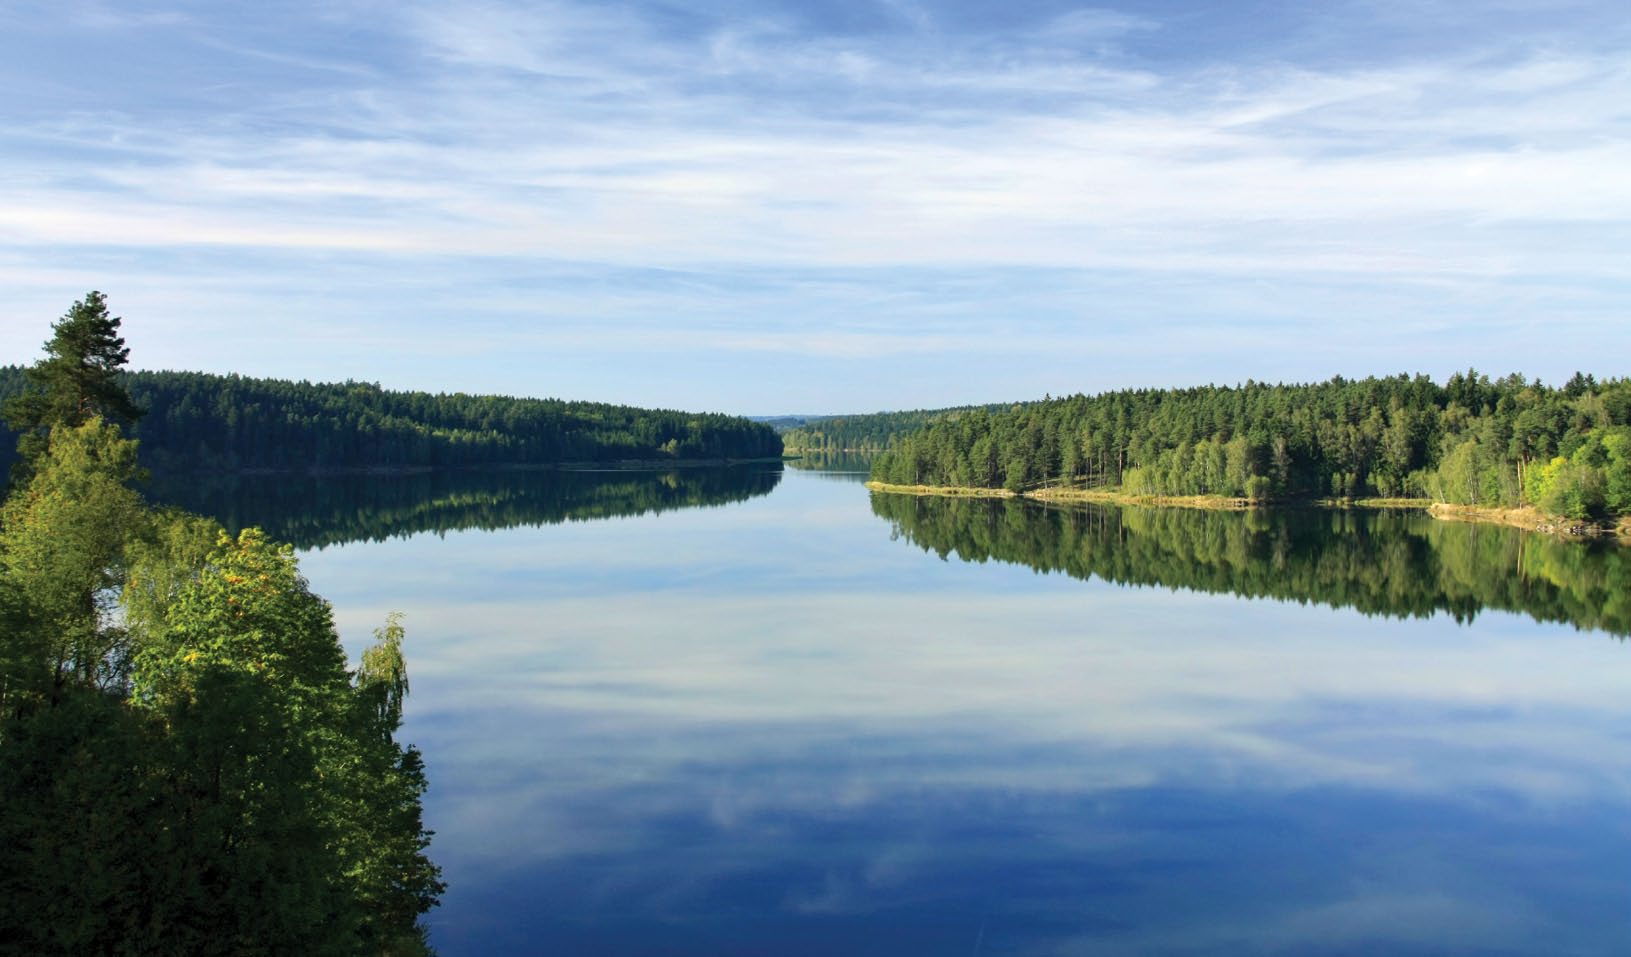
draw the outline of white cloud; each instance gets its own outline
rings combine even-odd
[[[1315,60],[1141,61],[1126,48],[1176,28],[1099,10],[997,32],[960,32],[929,8],[901,7],[902,30],[814,35],[786,16],[662,23],[621,5],[424,2],[353,9],[352,20],[305,24],[331,39],[309,49],[299,32],[236,37],[224,22],[142,32],[146,45],[205,43],[213,54],[255,63],[240,91],[210,94],[220,110],[183,109],[184,90],[157,88],[148,106],[123,100],[45,115],[19,113],[0,135],[0,252],[42,277],[119,252],[129,273],[162,274],[201,254],[248,287],[280,278],[289,259],[315,259],[294,271],[318,310],[350,311],[363,262],[384,298],[401,277],[504,281],[516,263],[579,264],[605,272],[655,268],[716,277],[731,297],[724,305],[677,293],[528,293],[568,308],[558,325],[598,315],[622,328],[668,322],[676,338],[734,350],[839,360],[869,355],[1060,351],[1059,317],[1113,298],[1124,316],[1138,305],[1112,287],[1127,276],[1193,291],[1151,322],[1191,320],[1222,299],[1241,303],[1233,317],[1291,306],[1346,322],[1331,292],[1360,285],[1406,292],[1398,314],[1456,324],[1502,289],[1508,302],[1531,300],[1536,289],[1560,290],[1581,324],[1615,313],[1629,268],[1616,252],[1631,224],[1631,67],[1589,44],[1551,44],[1516,57],[1502,49],[1342,62]],[[1054,276],[1027,301],[986,299],[1006,319],[1022,308],[1042,325],[996,342],[966,322],[926,332],[912,324],[930,304],[967,315],[951,277],[1040,268],[1092,278],[1078,283]],[[853,276],[849,294],[816,298],[851,327],[813,332],[801,282],[772,278],[821,271]],[[1239,284],[1259,281],[1294,285],[1296,300],[1241,299]],[[729,309],[758,328],[717,336],[708,324]],[[5,298],[31,302],[61,289],[26,280]],[[272,61],[301,64],[281,86],[264,69]],[[940,286],[902,275],[936,270]],[[366,24],[348,62],[338,52]]]
[[[412,28],[445,64],[428,85],[341,95],[332,124],[354,124],[353,136],[255,132],[252,113],[210,136],[184,132],[157,155],[154,130],[128,131],[140,143],[142,163],[115,165],[88,156],[9,204],[4,222],[25,243],[87,243],[104,234],[147,245],[213,244],[592,259],[617,264],[755,263],[851,266],[986,264],[1239,271],[1423,272],[1394,230],[1405,222],[1437,272],[1486,272],[1476,228],[1514,220],[1551,226],[1631,221],[1631,186],[1623,176],[1631,145],[1605,122],[1631,91],[1631,75],[1618,63],[1550,58],[1507,66],[1432,66],[1334,75],[1303,70],[1165,77],[1051,59],[982,63],[976,53],[854,49],[762,29],[724,28],[702,50],[662,43],[629,14],[558,5],[527,13],[491,6],[414,9]],[[864,87],[882,108],[923,114],[886,123],[846,118],[834,85]],[[777,83],[781,90],[688,91],[691,69]],[[1288,256],[1274,235],[1288,225],[1311,230],[1338,251]],[[1074,91],[1081,101],[1016,108],[1007,94]],[[561,76],[588,82],[609,101],[553,88]],[[92,138],[118,144],[128,132],[103,125]],[[71,185],[75,166],[103,185]],[[519,80],[492,71],[541,74]]]

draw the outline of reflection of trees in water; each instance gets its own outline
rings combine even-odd
[[[1631,551],[1611,543],[1562,540],[1502,526],[1443,522],[1414,511],[1269,510],[1230,512],[1167,508],[1049,507],[1017,500],[960,499],[873,493],[872,510],[892,524],[894,534],[937,554],[980,562],[992,559],[1121,584],[1150,585],[1349,607],[1368,614],[1410,617],[1446,612],[1465,622],[1484,609],[1499,609],[1621,635],[1631,634]]]
[[[842,475],[846,477],[855,476],[854,480],[862,482],[867,481],[875,455],[866,453],[805,451],[796,458],[787,460],[786,464],[789,468],[800,471]]]
[[[661,471],[610,470],[606,471],[549,470],[443,471],[401,475],[275,476],[208,477],[155,482],[152,493],[156,500],[216,518],[231,531],[258,525],[274,538],[303,549],[356,541],[375,541],[421,533],[474,529],[487,530],[646,514],[691,507],[725,505],[769,493],[781,479],[780,467],[758,465]]]

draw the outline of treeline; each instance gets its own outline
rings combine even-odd
[[[603,470],[446,470],[389,476],[179,476],[157,479],[150,488],[154,498],[214,518],[230,532],[253,526],[302,550],[356,541],[378,541],[428,532],[438,534],[469,529],[490,530],[659,513],[671,510],[730,504],[770,493],[782,479],[780,463],[757,466],[682,469],[668,472]]]
[[[421,918],[443,891],[420,814],[426,779],[419,753],[396,742],[408,686],[400,622],[389,617],[354,670],[348,667],[329,605],[309,590],[290,549],[251,529],[232,537],[208,518],[149,507],[132,485],[139,475],[136,446],[115,423],[136,411],[116,381],[127,352],[100,294],[92,293],[59,321],[45,358],[29,369],[31,390],[2,408],[24,447],[0,521],[0,952],[34,955],[183,954],[423,955],[431,952]]]
[[[994,410],[998,406],[977,407],[972,406],[932,410],[917,410],[828,417],[812,421],[802,427],[783,430],[781,438],[788,452],[879,452],[893,447],[900,440],[936,422],[953,420],[975,409]]]
[[[995,413],[976,411],[927,425],[875,460],[872,478],[885,483],[1031,490],[1045,485],[1114,488],[1133,494],[1229,496],[1259,501],[1368,496],[1425,498],[1452,503],[1493,506],[1534,505],[1547,512],[1581,519],[1631,513],[1631,379],[1603,380],[1579,373],[1558,389],[1513,374],[1495,381],[1470,369],[1439,385],[1426,376],[1331,380],[1321,384],[1130,390],[1049,400]]]
[[[185,372],[134,372],[121,374],[119,382],[143,413],[129,434],[140,443],[143,464],[156,471],[325,470],[485,466],[587,462],[754,459],[779,457],[782,443],[771,427],[739,417],[552,399],[394,391],[359,382],[324,384]],[[0,367],[0,399],[21,394],[26,386],[22,368]],[[0,433],[0,448],[9,448],[16,438]]]
[[[1466,622],[1485,609],[1498,609],[1622,636],[1631,635],[1631,551],[1606,542],[1573,542],[1490,524],[1440,522],[1414,511],[1294,509],[1237,511],[1182,509],[1129,509],[1097,506],[1051,507],[1021,499],[971,499],[873,493],[872,509],[891,524],[892,534],[940,556],[976,562],[996,560],[1084,579],[1318,604],[1393,617],[1425,617],[1444,612]]]

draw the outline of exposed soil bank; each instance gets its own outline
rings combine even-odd
[[[1443,520],[1495,523],[1566,537],[1586,538],[1615,536],[1623,543],[1631,544],[1631,517],[1622,518],[1616,526],[1611,527],[1587,521],[1547,515],[1530,506],[1507,508],[1433,503],[1428,510],[1433,517]]]
[[[1060,487],[1042,488],[1019,493],[1007,489],[989,488],[899,485],[870,481],[865,484],[870,489],[889,493],[978,498],[1013,498],[1018,497],[1047,502],[1086,502],[1123,505],[1165,506],[1220,510],[1244,510],[1261,506],[1245,499],[1206,495],[1188,496],[1168,496],[1134,495],[1099,489],[1076,489]]]
[[[869,481],[864,484],[868,489],[890,493],[950,497],[987,498],[1005,498],[1020,497],[1015,493],[1004,489],[986,488],[930,486],[918,485],[898,485],[873,481]]]

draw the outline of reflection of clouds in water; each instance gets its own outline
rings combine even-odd
[[[1475,901],[1456,898],[1422,888],[1408,892],[1397,889],[1372,888],[1348,898],[1302,911],[1265,930],[1258,938],[1281,946],[1297,944],[1306,945],[1332,940],[1351,940],[1373,934],[1378,927],[1389,927],[1389,937],[1395,942],[1438,947],[1502,947],[1520,932],[1534,928],[1536,915],[1521,900]]]
[[[1358,946],[1368,952],[1405,953],[1516,953],[1514,941],[1542,939],[1550,928],[1530,907],[1501,895],[1483,899],[1457,897],[1432,889],[1417,893],[1381,888],[1359,888],[1351,896],[1308,905],[1302,909],[1265,920],[1245,922],[1224,920],[1212,925],[1163,929],[1106,940],[1087,937],[1051,943],[1046,952],[1064,957],[1091,957],[1132,953],[1328,953]]]
[[[1291,953],[1385,941],[1407,952],[1545,939],[1547,913],[1606,899],[1611,862],[1583,858],[1594,842],[1623,849],[1631,769],[1621,643],[1492,612],[1466,628],[1445,618],[1390,620],[1302,605],[1087,583],[1007,565],[948,563],[889,542],[853,488],[791,476],[773,496],[724,510],[337,549],[306,561],[315,588],[335,600],[347,635],[365,634],[390,607],[407,609],[413,690],[406,735],[424,750],[432,779],[426,813],[453,886],[444,915],[475,914],[498,883],[535,884],[584,919],[629,926],[633,915],[678,919],[737,912],[826,921],[942,909],[977,928],[987,907],[991,951],[1069,953],[1253,950]]]
[[[754,919],[865,917],[894,922],[918,908],[952,906],[955,917],[991,907],[994,952],[1096,953],[1091,939],[1066,947],[1051,939],[1087,925],[1140,952],[1238,951],[1254,941],[1288,953],[1321,946],[1494,944],[1505,934],[1533,942],[1546,927],[1521,904],[1537,888],[1590,907],[1610,896],[1600,886],[1581,893],[1568,872],[1534,875],[1535,849],[1512,837],[1528,825],[1523,811],[1469,813],[1456,804],[1308,793],[1265,794],[1256,789],[1110,787],[1094,795],[1062,790],[1026,793],[993,783],[975,790],[894,784],[854,804],[849,788],[811,791],[824,770],[755,765],[753,755],[729,769],[684,765],[665,781],[568,799],[556,839],[567,843],[557,861],[513,852],[493,861],[448,861],[469,892],[491,881],[526,881],[534,871],[581,875],[586,885],[567,892],[572,907],[615,924],[629,915],[707,914],[729,908],[745,882],[767,895]],[[1601,808],[1588,810],[1575,839],[1602,825]],[[1433,857],[1448,850],[1456,863],[1439,865]]]
[[[1325,611],[1257,603],[1249,632],[1222,631],[1216,611],[1236,605],[1228,599],[1107,592],[1087,596],[937,596],[930,610],[887,597],[851,599],[841,622],[818,599],[788,596],[717,600],[682,595],[605,605],[597,600],[554,601],[546,624],[529,604],[483,607],[483,635],[414,651],[416,714],[441,711],[440,688],[456,702],[476,692],[501,698],[508,707],[627,716],[666,724],[782,722],[792,741],[834,722],[877,721],[891,734],[924,722],[931,737],[944,725],[972,728],[1011,745],[1089,742],[1125,747],[1189,746],[1299,775],[1388,777],[1391,767],[1414,779],[1433,768],[1414,765],[1408,746],[1531,754],[1548,767],[1575,759],[1597,779],[1605,766],[1631,766],[1626,744],[1612,732],[1627,711],[1614,643],[1559,630],[1548,642],[1483,626],[1479,638],[1443,619],[1427,622],[1327,621],[1322,636],[1308,635],[1307,618],[1331,618]],[[456,635],[464,611],[418,619],[423,631]],[[1082,617],[1119,622],[1113,637],[1081,633]],[[1024,622],[1025,636],[991,639],[1003,623]],[[501,662],[503,666],[469,675],[470,661]],[[1159,601],[1166,610],[1157,622],[1139,623]],[[708,626],[681,634],[678,623],[699,621]]]
[[[483,637],[412,650],[416,688],[409,734],[427,750],[440,791],[452,781],[479,781],[479,803],[454,814],[464,853],[485,845],[500,859],[514,853],[503,835],[530,834],[533,853],[582,852],[616,839],[614,826],[589,834],[583,818],[564,828],[562,804],[588,804],[611,792],[626,812],[631,779],[661,786],[641,799],[639,813],[676,813],[706,806],[719,825],[769,808],[808,814],[924,789],[1090,792],[1155,784],[1283,789],[1335,784],[1471,799],[1491,788],[1539,803],[1631,792],[1631,744],[1616,732],[1631,709],[1616,673],[1601,660],[1622,649],[1598,638],[1561,632],[1550,642],[1491,636],[1480,643],[1449,622],[1351,622],[1353,634],[1229,635],[1212,640],[1155,633],[1107,638],[1054,631],[991,644],[977,636],[1007,614],[1035,624],[1049,603],[1030,597],[940,599],[931,618],[913,620],[889,599],[851,606],[853,623],[840,628],[809,599],[750,599],[727,603],[687,597],[607,607],[596,601],[554,602],[548,625],[526,604],[483,610]],[[708,777],[706,794],[686,793],[694,766],[745,770],[797,757],[772,779]],[[1141,604],[1185,596],[1095,595],[1098,614],[1139,618]],[[415,621],[422,633],[454,634],[468,620],[456,612]],[[1260,604],[1255,607],[1291,627],[1324,611]],[[1199,629],[1222,599],[1197,599],[1191,616]],[[1067,594],[1052,623],[1077,616],[1078,597]],[[677,635],[675,622],[703,621],[709,628]],[[1465,676],[1449,689],[1431,679],[1437,673]],[[503,664],[470,674],[469,661]]]

